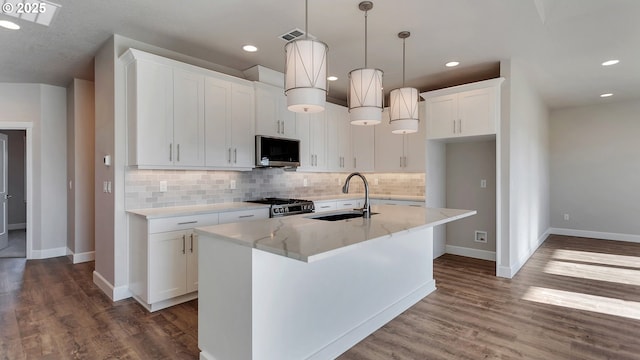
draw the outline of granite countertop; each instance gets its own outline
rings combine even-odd
[[[187,216],[212,213],[247,210],[269,208],[269,205],[263,204],[244,202],[231,202],[229,203],[210,204],[204,205],[181,206],[157,208],[139,209],[127,210],[128,213],[143,216],[150,219],[164,218],[178,216]]]
[[[402,233],[435,226],[476,214],[475,210],[444,209],[403,206],[378,205],[371,208],[375,214],[370,219],[358,218],[336,221],[326,221],[313,219],[309,217],[331,214],[332,212],[317,214],[306,214],[238,223],[233,223],[196,228],[197,232],[204,236],[211,235],[244,246],[251,247],[272,253],[307,262],[312,262],[361,245],[365,242],[378,238],[389,237]]]

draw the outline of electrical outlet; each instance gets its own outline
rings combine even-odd
[[[564,219],[565,221],[569,221],[570,219],[570,215],[567,213],[564,214]]]
[[[475,231],[475,237],[474,241],[477,242],[483,243],[487,243],[487,232],[485,231]]]
[[[303,178],[303,187],[307,187],[308,186],[308,182],[307,178]]]
[[[168,185],[167,181],[163,181],[165,180],[161,181],[159,186],[160,188],[160,192],[167,192],[168,186]]]
[[[485,179],[481,179],[481,180],[480,184],[481,188],[486,188],[487,186],[487,180]]]
[[[232,189],[236,189],[236,180],[230,180],[230,185],[229,183],[230,189],[234,190]]]

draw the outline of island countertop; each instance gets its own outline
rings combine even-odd
[[[370,240],[392,237],[396,234],[439,225],[476,214],[474,210],[379,205],[372,207],[372,212],[377,214],[372,215],[370,219],[358,218],[336,221],[326,221],[310,218],[331,213],[309,214],[225,224],[196,228],[197,232],[204,236],[211,236],[245,246],[307,262],[316,261],[343,251],[352,250]]]

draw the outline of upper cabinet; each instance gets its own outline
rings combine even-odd
[[[295,113],[288,110],[286,104],[286,97],[282,88],[258,82],[254,82],[255,90],[255,125],[256,134],[278,137],[295,138],[297,133]]]
[[[419,123],[418,132],[410,134],[393,134],[390,127],[388,107],[384,110],[381,124],[375,126],[375,171],[380,172],[425,172],[426,139],[425,135],[424,102],[419,104]]]
[[[299,171],[327,171],[327,111],[321,112],[313,113],[309,114],[305,113],[297,113],[295,114],[298,137],[300,140],[300,164]]]
[[[349,125],[351,129],[351,143],[352,159],[351,169],[348,167],[343,170],[349,171],[353,170],[361,172],[373,172],[375,164],[374,162],[375,126],[367,126]],[[348,120],[346,122],[350,124]]]
[[[504,78],[493,79],[444,89],[421,93],[426,103],[427,139],[444,139],[475,136],[490,135],[496,134],[500,108],[500,86]]]
[[[247,170],[254,167],[254,144],[255,128],[253,83],[130,48],[121,58],[126,68],[126,106],[128,137],[128,165],[149,169],[188,169],[231,168],[239,170]]]
[[[326,103],[325,107],[327,127],[327,170],[331,171],[342,172],[352,171],[353,167],[352,156],[352,142],[351,137],[352,131],[352,127],[349,122],[348,109],[344,107],[330,103]]]
[[[252,84],[239,82],[237,83],[211,77],[205,79],[205,105],[206,151],[206,167],[250,168],[254,167],[254,159],[255,155],[254,146],[255,123],[254,118],[254,89]]]

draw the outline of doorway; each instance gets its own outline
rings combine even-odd
[[[8,246],[0,250],[0,257],[18,257],[28,259],[32,258],[32,240],[33,213],[32,209],[33,199],[33,182],[32,177],[33,157],[32,132],[33,122],[0,122],[0,133],[7,135],[7,203],[7,218]]]
[[[26,130],[0,130],[2,137],[6,142],[3,148],[6,153],[7,170],[5,195],[4,193],[2,198],[6,198],[4,209],[6,212],[6,223],[0,224],[2,229],[3,241],[0,241],[0,258],[15,257],[22,258],[26,258],[27,253],[26,248],[26,229],[27,225],[26,196]]]

